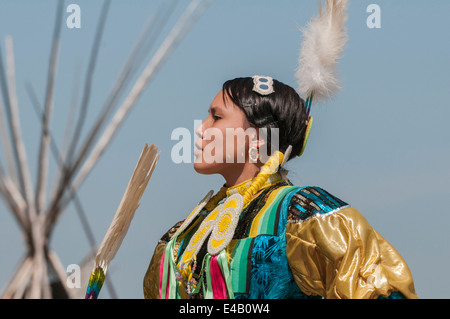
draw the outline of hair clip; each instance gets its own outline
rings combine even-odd
[[[268,95],[274,92],[273,85],[273,78],[268,76],[262,76],[256,75],[252,77],[254,82],[253,91],[254,91],[262,95]]]
[[[305,133],[304,140],[301,151],[300,152],[297,156],[300,157],[303,153],[305,149],[308,139],[312,125],[313,121],[313,117],[311,116],[308,118],[308,122],[307,127]]]

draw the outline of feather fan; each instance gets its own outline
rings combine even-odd
[[[319,15],[312,19],[307,29],[302,30],[303,36],[304,37],[299,58],[299,65],[296,73],[296,77],[298,81],[298,90],[302,97],[305,98],[324,99],[329,99],[340,87],[339,80],[337,74],[337,63],[347,40],[347,36],[345,28],[347,0],[325,0],[325,7],[323,11],[319,3]]]
[[[125,237],[140,201],[158,160],[160,154],[157,150],[157,147],[153,144],[149,146],[146,144],[140,156],[134,171],[110,226],[100,246],[96,255],[94,267],[90,277],[85,298],[88,299],[97,299],[99,293],[104,281],[108,267],[111,261],[115,256]]]

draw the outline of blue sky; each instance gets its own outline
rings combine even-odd
[[[449,71],[450,43],[447,36],[449,1],[399,0],[349,1],[348,42],[339,65],[342,90],[328,103],[313,106],[314,124],[305,154],[288,165],[290,179],[296,185],[317,185],[348,202],[362,213],[374,228],[396,248],[407,262],[412,272],[419,298],[449,298],[450,277],[444,275],[450,261],[447,202],[450,197],[450,153],[448,120],[450,115]],[[194,121],[205,118],[210,103],[226,79],[264,73],[296,88],[294,75],[302,37],[299,30],[317,13],[317,1],[281,0],[215,0],[176,49],[142,95],[111,144],[80,190],[79,194],[98,243],[102,240],[116,210],[144,143],[155,143],[161,150],[161,157],[125,240],[111,266],[108,278],[112,280],[119,298],[142,298],[142,280],[158,238],[177,221],[183,219],[210,189],[218,190],[224,180],[219,176],[201,176],[194,171],[190,163],[174,164],[169,154],[177,141],[171,141],[171,132],[178,127],[188,127],[194,141]],[[33,178],[36,174],[40,123],[34,112],[24,86],[29,81],[43,102],[56,1],[20,1],[5,0],[0,3],[0,46],[4,57],[4,36],[11,35],[14,42],[18,95],[22,128]],[[85,129],[90,128],[149,16],[160,8],[161,1],[113,0],[102,39]],[[51,128],[57,142],[61,143],[76,75],[84,77],[102,1],[65,1],[81,7],[81,29],[69,29],[63,25]],[[56,226],[50,245],[58,254],[65,266],[79,263],[91,250],[73,205],[69,205]],[[6,284],[24,253],[25,246],[15,221],[1,202],[0,210],[0,289]],[[367,28],[367,5],[378,4],[381,9],[381,29]],[[158,46],[189,2],[180,1],[158,40]],[[104,287],[100,297],[109,298],[108,290]],[[0,160],[4,162],[3,149]]]

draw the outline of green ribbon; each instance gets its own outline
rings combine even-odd
[[[232,288],[231,277],[231,273],[229,267],[226,252],[224,248],[217,257],[217,261],[222,273],[227,289],[227,295],[229,299],[234,299],[234,293]],[[201,276],[200,280],[201,280],[205,299],[213,299],[212,281],[211,278],[210,264],[212,256],[208,252],[204,258],[202,263],[203,275],[206,276],[205,281]]]
[[[234,293],[232,288],[231,277],[231,273],[229,267],[226,252],[224,248],[219,254],[217,258],[217,261],[220,268],[222,272],[222,274],[224,278],[227,289],[227,294],[229,299],[234,299]]]
[[[176,266],[173,255],[175,243],[178,236],[176,236],[166,245],[165,252],[163,270],[162,284],[161,291],[161,299],[165,299],[167,292],[167,280],[169,280],[169,286],[168,297],[169,299],[180,298],[180,293],[178,287],[177,281],[175,276]]]
[[[174,247],[176,242],[176,238],[173,238],[167,245],[165,249],[164,267],[162,279],[161,295],[161,299],[165,299],[167,291],[167,280],[169,280],[169,285],[168,298],[171,299],[175,298],[180,299],[180,293],[178,283],[175,276],[176,266],[173,256]],[[202,287],[205,299],[213,299],[212,281],[211,278],[210,263],[212,257],[208,252],[203,259],[202,266],[202,274],[199,279],[199,283],[193,293],[198,293],[201,287]],[[227,297],[234,300],[234,293],[232,289],[231,274],[225,249],[223,249],[217,257],[217,261],[222,273],[227,289]],[[203,278],[205,275],[205,281]]]
[[[203,291],[204,295],[204,299],[213,299],[212,283],[211,282],[210,263],[211,255],[208,253],[204,256],[202,268],[204,269],[204,274],[206,277],[206,287],[205,284],[205,280],[202,280]]]

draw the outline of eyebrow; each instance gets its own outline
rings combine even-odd
[[[213,112],[211,113],[216,113],[219,109],[220,111],[220,107],[216,106],[210,106],[209,110],[208,108],[208,113]]]

